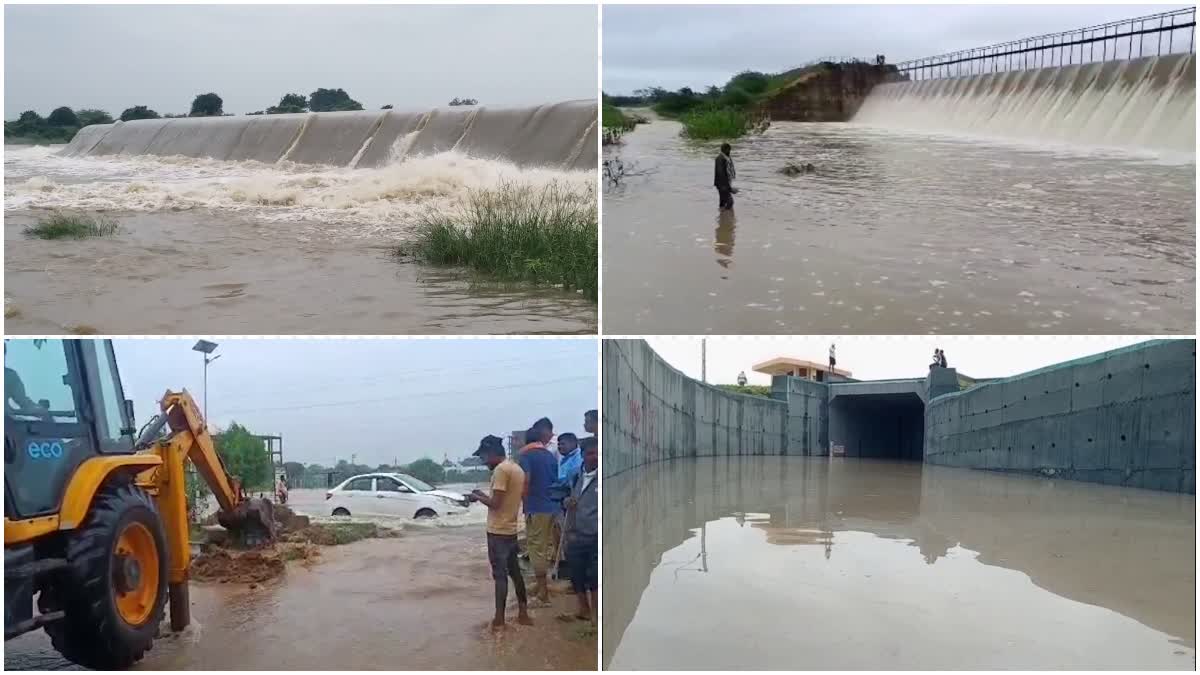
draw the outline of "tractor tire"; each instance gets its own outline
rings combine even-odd
[[[151,647],[164,614],[168,585],[168,557],[161,519],[153,500],[125,476],[108,483],[96,494],[91,509],[80,528],[70,534],[67,546],[68,567],[56,594],[64,611],[64,619],[45,626],[53,646],[63,657],[79,665],[98,670],[126,669],[141,659]]]

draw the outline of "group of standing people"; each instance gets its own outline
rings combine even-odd
[[[948,366],[944,350],[936,347],[933,356],[933,361],[930,365],[930,369],[937,368],[947,368]]]
[[[538,419],[525,433],[525,444],[508,457],[501,438],[489,435],[482,440],[477,453],[492,471],[491,495],[475,489],[470,498],[488,506],[487,533],[488,553],[495,585],[495,611],[492,628],[502,628],[510,578],[518,600],[518,623],[533,625],[527,608],[550,606],[549,580],[551,568],[567,569],[578,605],[576,613],[559,615],[562,621],[583,620],[594,621],[598,580],[598,464],[597,411],[591,410],[584,415],[584,427],[589,436],[581,438],[572,433],[558,434],[557,453],[549,447],[555,436],[552,422],[547,418]],[[519,511],[525,510],[526,550],[535,575],[532,606],[520,568],[518,536]]]

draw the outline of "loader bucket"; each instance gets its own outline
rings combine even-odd
[[[220,511],[217,516],[219,524],[229,531],[234,539],[240,546],[255,547],[269,544],[274,541],[276,531],[272,501],[260,498],[242,500],[232,511]]]

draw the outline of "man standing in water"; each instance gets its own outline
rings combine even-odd
[[[729,143],[723,143],[715,162],[714,184],[719,194],[719,209],[732,209],[734,204],[733,195],[736,190],[732,187],[732,182],[736,177],[736,170],[731,155],[731,147]]]
[[[546,446],[553,437],[553,426],[547,418],[541,418],[526,433],[527,444],[520,450],[518,460],[525,476],[526,549],[533,567],[536,581],[535,594],[538,606],[549,606],[548,574],[557,541],[554,536],[554,521],[561,504],[552,499],[552,489],[559,477],[559,460]]]
[[[598,584],[598,444],[595,437],[582,439],[581,446],[583,453],[583,471],[579,474],[565,503],[568,510],[567,521],[567,536],[568,560],[571,571],[572,586],[578,601],[578,609],[573,618],[583,620],[595,620],[592,611],[596,606],[596,596]],[[568,621],[572,619],[571,615],[560,615],[560,620]]]
[[[518,624],[533,625],[527,611],[527,594],[518,559],[518,517],[525,481],[524,472],[517,463],[506,457],[502,439],[490,435],[483,438],[475,455],[481,458],[492,472],[490,496],[477,489],[471,493],[470,498],[487,506],[487,544],[489,560],[495,585],[495,613],[491,624],[494,629],[502,628],[505,623],[504,614],[508,592],[508,578],[512,578],[518,601]]]

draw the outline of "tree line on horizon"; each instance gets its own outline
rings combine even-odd
[[[168,118],[233,116],[223,111],[223,100],[217,93],[211,92],[196,95],[187,114],[162,114],[144,105],[136,105],[125,109],[116,120],[106,111],[98,109],[81,109],[77,111],[67,106],[57,107],[46,118],[32,110],[22,111],[17,120],[4,122],[5,141],[28,141],[48,143],[68,143],[81,128],[96,124],[109,124],[118,121]],[[315,112],[354,111],[364,110],[363,105],[349,96],[344,89],[319,88],[307,96],[296,93],[288,93],[282,96],[278,104],[245,114],[250,115],[264,115]],[[456,97],[449,102],[450,106],[478,105],[477,99]],[[380,108],[389,111],[393,106],[389,103]]]

